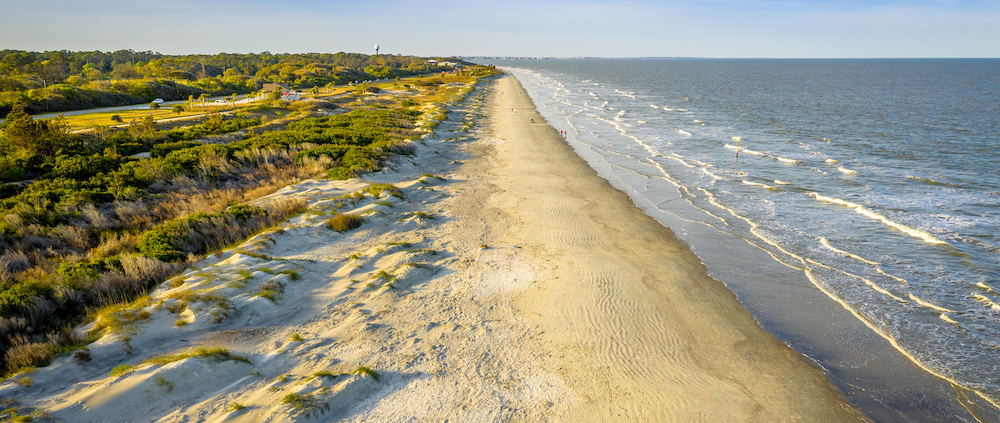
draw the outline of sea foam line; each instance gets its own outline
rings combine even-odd
[[[871,265],[876,266],[880,265],[882,263],[875,262],[864,258],[855,254],[834,247],[830,244],[828,239],[824,237],[820,237],[820,242],[823,246],[837,253]]]
[[[1000,404],[996,400],[985,393],[967,386],[955,379],[935,370],[912,354],[905,348],[893,337],[868,317],[852,307],[851,305],[821,284],[814,273],[811,269],[806,269],[805,273],[810,280],[818,289],[847,310],[866,326],[887,341],[898,351],[920,368],[933,375],[956,386],[974,393],[994,407],[1000,408]],[[942,320],[955,322],[949,318],[942,318]]]
[[[737,146],[729,144],[725,144],[725,148],[736,150],[749,154],[754,155],[769,157],[784,163],[791,164],[797,164],[801,162],[799,160],[791,159],[769,154],[757,151],[744,148],[737,148]]]
[[[792,253],[776,242],[763,235],[759,230],[759,225],[750,219],[739,214],[734,210],[721,204],[717,200],[715,195],[703,188],[697,188],[706,195],[709,202],[715,206],[727,212],[734,217],[744,221],[749,227],[749,232],[760,240],[786,255],[804,263],[802,257]],[[744,240],[767,253],[777,262],[791,268],[804,271],[806,268],[796,266],[781,259],[773,252],[769,249],[758,246],[748,239],[744,238]]]
[[[861,281],[874,290],[891,298],[896,301],[904,304],[908,303],[908,301],[894,294],[870,280],[834,267],[823,264],[815,260],[806,257],[806,261],[812,264],[844,275]]]
[[[752,186],[756,186],[764,188],[770,190],[779,191],[783,191],[779,188],[778,188],[765,184],[746,180],[742,180],[742,183],[746,185]]]
[[[880,267],[879,267],[875,270],[879,273],[885,276],[895,280],[901,283],[906,284],[910,283],[906,280],[898,277],[887,273]]]
[[[973,294],[973,297],[995,311],[1000,311],[1000,306],[995,302],[989,298],[980,294]]]
[[[709,211],[694,204],[690,199],[697,197],[686,187],[677,182],[666,170],[662,165],[651,158],[648,158],[644,160],[658,169],[663,176],[661,177],[676,187],[679,193],[686,194],[686,198],[683,194],[682,196],[692,207],[718,220],[723,224],[729,226],[728,222],[724,219],[713,214]],[[646,197],[641,197],[646,199],[654,208],[663,212],[668,213],[681,220],[691,223],[699,223],[716,230],[719,230],[711,225],[705,222],[695,220],[685,219],[677,214],[663,209]]]
[[[814,285],[832,299],[840,304],[863,323],[884,338],[895,348],[919,367],[923,369],[929,373],[953,384],[957,387],[973,392],[980,397],[995,407],[1000,409],[1000,404],[988,395],[967,386],[960,382],[937,371],[921,361],[911,354],[895,339],[867,316],[854,309],[842,299],[827,289],[823,284],[818,281],[816,276],[808,266],[804,269],[806,274]],[[947,316],[943,316],[942,319],[947,321]],[[676,181],[670,181],[676,186]],[[802,257],[796,257],[801,261]],[[787,265],[780,260],[777,261]],[[685,188],[679,185],[678,188]],[[775,256],[768,251],[768,253]]]
[[[838,171],[839,171],[845,174],[857,174],[857,171],[845,168],[841,166],[839,166],[837,167]]]
[[[934,310],[939,312],[946,313],[954,313],[955,311],[934,304],[926,301],[912,294],[909,294],[908,297],[915,302],[920,305]]]
[[[808,193],[819,201],[841,205],[852,209],[857,213],[877,221],[911,236],[922,240],[928,243],[942,245],[948,245],[947,243],[922,230],[909,227],[891,220],[882,215],[870,210],[864,206],[836,198],[828,197],[815,193]]]

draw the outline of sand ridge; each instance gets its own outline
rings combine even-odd
[[[310,211],[225,253],[211,256],[157,290],[144,310],[151,316],[128,331],[128,349],[119,336],[108,336],[90,346],[94,361],[79,366],[67,357],[32,374],[33,386],[25,387],[9,381],[0,386],[0,396],[15,398],[65,421],[465,421],[863,421],[815,366],[762,330],[722,285],[708,277],[698,259],[666,229],[647,217],[592,171],[534,111],[531,101],[515,79],[508,76],[482,83],[432,135],[419,142],[417,157],[404,157],[389,170],[350,181],[311,180],[288,187],[261,201],[305,198]],[[222,347],[250,362],[191,356],[161,365],[146,360],[199,348]],[[368,220],[358,229],[340,234],[323,225],[335,212],[363,215]],[[358,194],[372,183],[392,183],[403,196]],[[135,366],[132,371],[113,378],[108,373],[120,363]]]

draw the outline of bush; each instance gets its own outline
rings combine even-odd
[[[9,370],[17,370],[26,368],[46,366],[51,363],[55,356],[56,349],[54,346],[44,342],[38,343],[29,343],[20,345],[16,345],[8,350],[5,355],[5,361]]]
[[[229,244],[245,237],[283,218],[283,213],[272,213],[260,208],[242,205],[236,205],[222,212],[209,214],[201,213],[165,222],[144,233],[138,247],[140,252],[145,256],[167,262],[181,261],[189,254],[202,254],[211,248]]]
[[[177,141],[175,142],[171,142],[161,143],[153,146],[150,151],[150,156],[156,158],[161,158],[174,151],[186,149],[203,145],[203,143],[191,141]]]
[[[359,227],[365,222],[365,218],[356,215],[344,214],[337,214],[325,222],[326,228],[339,232],[344,232],[353,230]]]

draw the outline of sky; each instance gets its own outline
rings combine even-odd
[[[381,53],[421,56],[616,57],[817,58],[889,58],[1000,57],[1000,0],[632,0],[614,1],[578,0],[436,0],[370,0],[366,1],[312,0],[159,0],[152,2],[129,0],[0,0],[0,49],[31,50],[112,51],[126,49],[172,54],[349,52],[374,53],[374,44],[379,44]]]

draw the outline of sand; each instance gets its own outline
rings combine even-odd
[[[416,157],[402,159],[388,170],[350,181],[309,180],[286,188],[260,201],[306,198],[310,211],[233,249],[209,257],[152,293],[148,319],[123,330],[130,338],[126,347],[119,335],[110,335],[89,346],[94,360],[80,365],[67,357],[31,374],[31,387],[9,380],[0,385],[0,395],[67,421],[94,422],[135,421],[451,421],[863,421],[818,367],[760,328],[731,292],[707,275],[703,265],[670,231],[646,216],[591,170],[535,111],[529,98],[514,78],[507,76],[482,83],[436,132],[419,143]],[[224,347],[251,363],[191,357],[161,365],[145,363],[149,358],[193,350],[198,347]],[[348,203],[340,212],[367,216],[365,225],[342,234],[324,227],[337,202]],[[392,183],[402,190],[402,199],[385,193],[349,202],[341,197],[376,183]],[[136,366],[132,372],[112,378],[111,369],[123,363]],[[357,369],[362,366],[375,370],[378,379]]]

